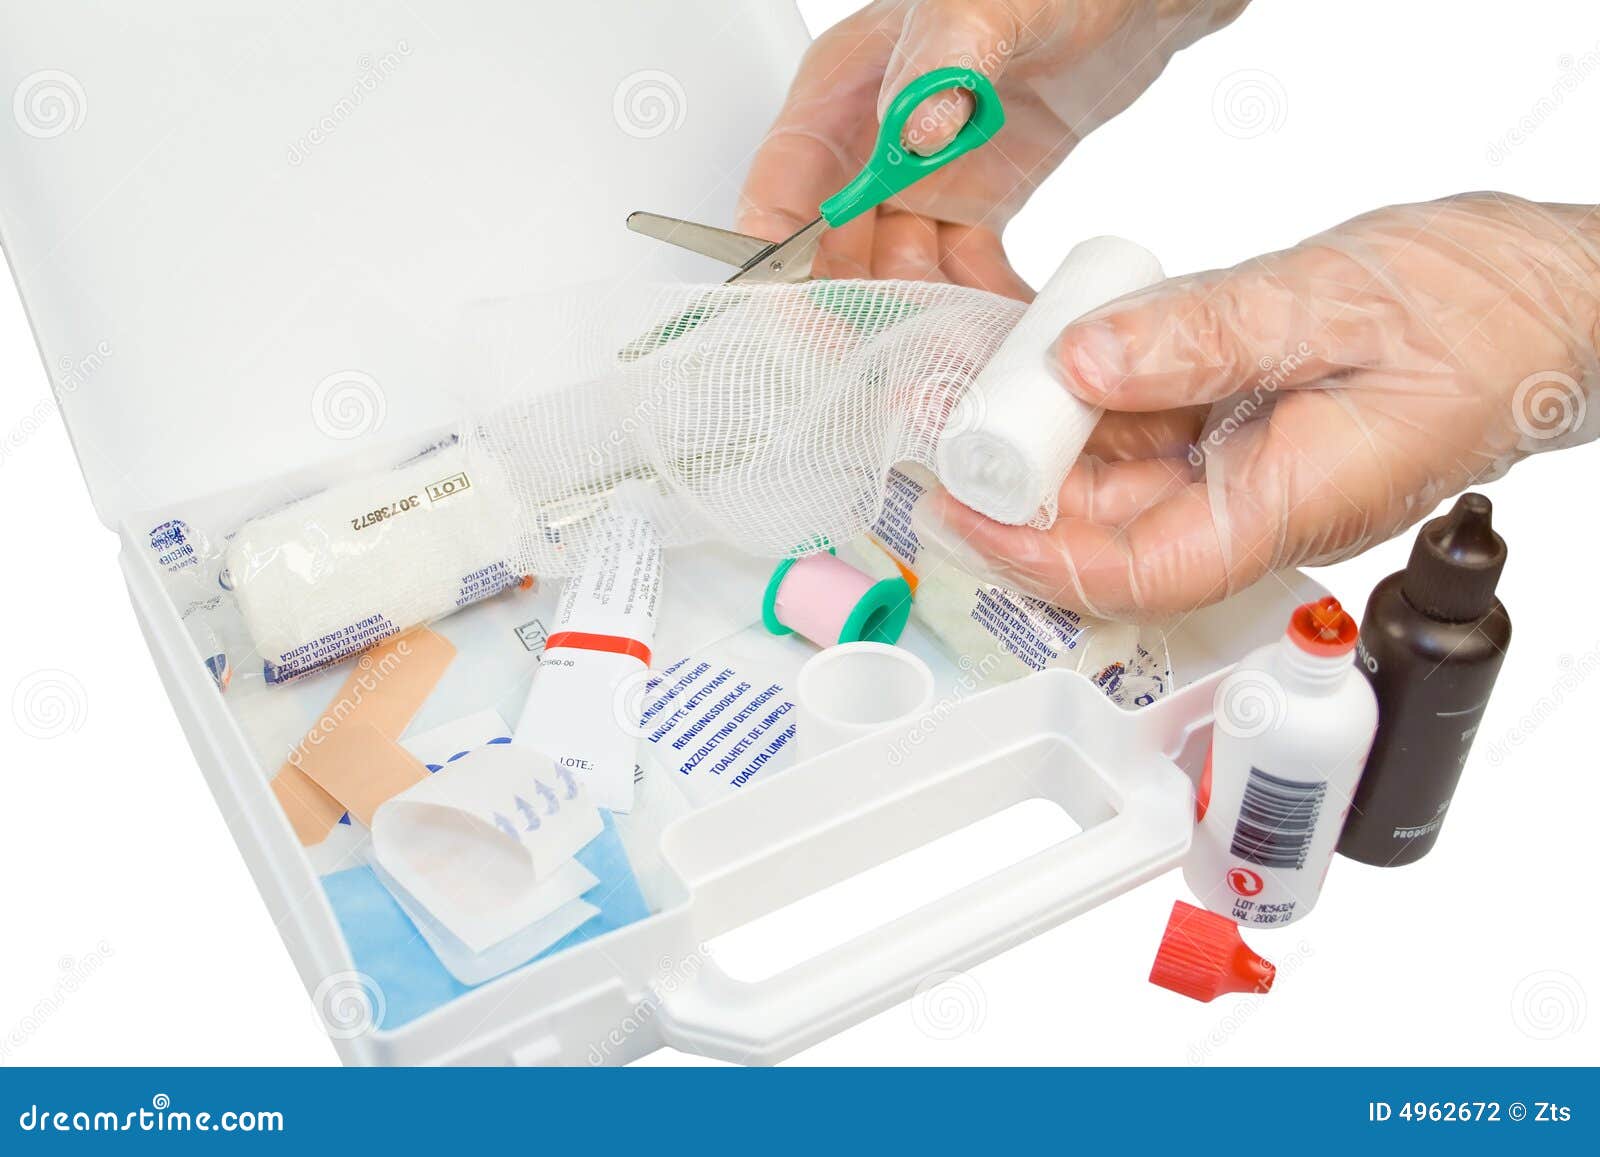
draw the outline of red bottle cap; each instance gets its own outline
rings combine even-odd
[[[1329,596],[1299,607],[1292,613],[1287,633],[1291,640],[1304,651],[1317,656],[1336,657],[1354,650],[1358,637],[1358,625],[1334,597]]]
[[[1265,992],[1271,989],[1276,967],[1245,945],[1233,920],[1178,900],[1174,905],[1149,977],[1151,983],[1205,1003],[1222,994],[1232,992]]]

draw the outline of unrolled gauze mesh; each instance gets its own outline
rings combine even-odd
[[[497,302],[480,310],[473,336],[494,396],[517,398],[468,424],[467,452],[496,459],[525,517],[513,570],[546,575],[566,573],[583,549],[591,515],[622,493],[648,509],[668,546],[716,537],[763,556],[789,554],[821,542],[844,543],[868,527],[879,513],[888,469],[901,460],[931,465],[938,437],[961,394],[993,354],[1025,308],[1016,301],[956,286],[908,282],[823,281],[791,286],[608,287],[577,291],[559,302],[543,295]]]

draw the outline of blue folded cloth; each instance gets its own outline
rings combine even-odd
[[[442,965],[409,918],[368,866],[331,874],[321,879],[358,971],[369,976],[381,992],[379,1028],[395,1029],[467,992],[471,987],[458,982]],[[602,810],[603,830],[575,856],[599,881],[581,898],[599,909],[599,914],[532,959],[538,960],[646,917],[648,912],[610,813]]]

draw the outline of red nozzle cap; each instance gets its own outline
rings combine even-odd
[[[1291,617],[1287,634],[1298,647],[1313,655],[1336,657],[1353,651],[1360,633],[1356,623],[1335,598],[1329,596],[1296,608]]]
[[[1205,1003],[1222,994],[1233,992],[1265,992],[1271,989],[1276,967],[1245,945],[1233,920],[1178,900],[1174,905],[1149,977],[1151,983]]]

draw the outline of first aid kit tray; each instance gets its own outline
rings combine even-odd
[[[162,682],[272,917],[312,998],[326,1001],[358,967],[324,887],[327,851],[303,847],[269,786],[283,742],[313,718],[337,672],[280,688],[220,684],[186,625],[151,535],[175,521],[216,532],[338,481],[390,466],[492,399],[452,374],[458,318],[474,302],[599,277],[707,280],[709,263],[625,232],[620,223],[637,203],[698,219],[729,220],[747,154],[769,125],[806,38],[798,14],[783,4],[727,7],[705,0],[651,8],[606,1],[568,10],[421,0],[396,9],[340,4],[315,14],[211,7],[178,39],[130,11],[89,21],[68,2],[12,15],[0,55],[6,75],[63,74],[87,115],[61,135],[0,134],[0,236],[48,367],[95,362],[56,386],[98,515],[122,540],[122,573]],[[667,824],[644,854],[629,846],[651,914],[472,988],[400,1025],[330,1033],[348,1063],[623,1063],[665,1045],[741,1062],[775,1062],[908,996],[929,972],[967,967],[1170,868],[1186,847],[1213,686],[1231,660],[1268,637],[1315,585],[1290,574],[1191,620],[1170,636],[1177,691],[1137,712],[1117,708],[1082,674],[1057,670],[986,689],[913,625],[903,642],[935,669],[937,743],[871,735],[732,792]],[[1011,806],[1047,799],[1084,831],[764,980],[736,980],[706,954],[706,941]],[[552,589],[485,601],[435,625],[476,679],[504,690],[474,701],[447,682],[414,723],[418,730],[485,707],[511,719],[537,660],[529,633]],[[710,622],[672,603],[672,578],[726,615],[691,641],[767,656],[777,679],[793,678],[808,644],[762,633],[759,592],[771,564],[713,546],[668,552],[662,627]],[[610,69],[564,48],[530,60],[530,46],[580,45],[604,36]],[[552,83],[569,94],[562,117],[546,116]]]

